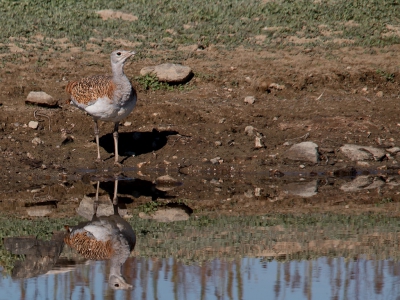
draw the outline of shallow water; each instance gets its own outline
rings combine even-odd
[[[108,288],[105,272],[108,263],[104,261],[93,261],[76,266],[72,270],[57,267],[47,274],[25,280],[14,280],[9,277],[1,278],[0,283],[1,292],[0,299],[161,299],[304,299],[400,299],[400,263],[390,260],[373,260],[362,258],[353,260],[338,258],[321,257],[316,259],[283,262],[273,261],[264,261],[259,258],[244,258],[233,260],[216,259],[200,264],[187,265],[170,258],[165,259],[147,258],[130,258],[124,267],[123,272],[129,283],[133,285],[133,289],[125,291],[114,291]]]
[[[198,178],[175,175],[179,179],[175,183],[161,184],[155,180],[145,180],[126,176],[118,177],[118,200],[124,202],[123,208],[119,207],[118,214],[123,213],[137,234],[137,243],[133,253],[122,265],[122,276],[133,289],[115,290],[108,285],[111,264],[109,260],[93,261],[85,259],[62,243],[63,233],[50,235],[61,230],[64,224],[75,225],[84,219],[91,220],[90,199],[94,198],[93,187],[98,179],[97,191],[103,189],[103,194],[109,194],[108,203],[111,208],[115,183],[114,178],[85,171],[81,179],[75,174],[73,179],[58,181],[54,178],[47,178],[47,185],[29,189],[27,195],[33,190],[38,203],[27,200],[20,211],[21,204],[4,201],[0,218],[1,238],[6,238],[0,245],[0,264],[3,268],[3,276],[0,280],[0,299],[228,299],[400,299],[400,253],[398,246],[400,241],[398,207],[389,194],[398,194],[398,177],[387,178],[369,175],[338,178],[316,175],[306,178],[298,174],[281,178],[261,177],[247,178],[208,174]],[[130,203],[141,197],[153,201],[161,199],[178,199],[213,200],[237,212],[266,200],[278,207],[286,198],[293,213],[275,213],[258,214],[256,209],[253,214],[219,215],[218,211],[188,214],[188,220],[165,223],[139,218],[137,210],[129,208]],[[294,201],[305,201],[306,205],[324,197],[331,197],[338,208],[337,212],[295,213]],[[380,212],[368,211],[356,214],[340,214],[348,205],[345,199],[363,198]],[[60,194],[78,200],[63,207],[56,198]],[[50,218],[31,214],[47,210],[51,212]],[[102,213],[107,210],[103,202]],[[76,207],[86,201],[86,206]],[[63,217],[53,217],[62,212]],[[147,210],[154,206],[144,205]],[[384,205],[392,205],[388,210]],[[245,199],[243,203],[238,195]]]

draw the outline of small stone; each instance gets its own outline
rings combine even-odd
[[[127,121],[125,122],[124,122],[123,126],[131,126],[132,124],[132,122]]]
[[[26,100],[25,103],[30,104],[47,107],[55,107],[57,106],[57,102],[53,97],[42,91],[37,92],[31,91],[28,95]]]
[[[212,159],[210,159],[210,162],[213,164],[218,164],[221,158],[220,157],[216,157]]]
[[[43,144],[43,142],[40,138],[36,137],[32,139],[32,143],[35,145]]]
[[[221,124],[225,123],[226,119],[227,118],[223,118],[219,120],[219,124]]]
[[[28,127],[33,129],[37,129],[38,127],[39,122],[35,121],[31,121],[28,123]]]
[[[281,90],[285,89],[285,85],[280,85],[276,83],[271,83],[269,86],[269,88],[273,89],[272,88],[277,90]]]
[[[248,135],[253,135],[254,133],[254,127],[252,126],[246,126],[245,129],[245,133]]]
[[[244,100],[244,102],[250,104],[254,104],[255,102],[255,97],[253,96],[246,96]]]
[[[361,91],[364,93],[367,93],[368,91],[368,87],[364,87],[364,89],[363,87]]]
[[[300,167],[298,168],[304,169],[305,167],[306,166],[302,164],[298,166]]]
[[[376,96],[380,98],[383,97],[383,91],[378,91],[376,95]]]
[[[215,146],[221,146],[222,144],[222,142],[220,141],[215,141]]]
[[[258,136],[256,136],[255,139],[255,147],[256,149],[263,148],[264,146],[262,142],[262,138]]]

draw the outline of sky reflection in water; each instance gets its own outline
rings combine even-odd
[[[400,263],[389,260],[377,261],[360,258],[356,260],[322,257],[314,260],[291,261],[287,262],[263,261],[258,258],[245,258],[229,261],[216,259],[199,265],[186,265],[171,258],[165,259],[129,258],[122,270],[128,282],[133,285],[133,289],[126,291],[114,291],[109,288],[107,282],[108,261],[92,261],[84,265],[79,265],[70,271],[44,275],[26,280],[13,280],[9,277],[0,278],[0,299],[161,299],[303,299],[400,299]]]

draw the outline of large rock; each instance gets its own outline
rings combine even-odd
[[[85,195],[79,205],[79,206],[76,210],[78,215],[83,217],[88,220],[92,220],[94,212],[94,208],[93,206],[94,202],[94,198],[89,197]],[[114,210],[112,202],[108,195],[99,196],[99,203],[97,209],[97,217],[104,216],[110,216],[114,214]],[[121,217],[124,217],[127,213],[127,209],[118,208],[118,212]]]
[[[185,83],[190,80],[193,74],[191,68],[187,66],[185,66],[178,64],[165,63],[160,65],[142,68],[140,72],[140,76],[145,76],[150,74],[156,76],[159,81],[163,82],[179,84],[180,83]]]
[[[58,105],[57,101],[50,95],[42,91],[37,92],[31,91],[28,95],[26,100],[25,103],[30,104],[46,107],[57,107]]]
[[[293,160],[302,161],[306,161],[314,163],[317,163],[319,160],[318,145],[312,142],[304,142],[293,145],[289,150],[287,150],[284,154],[286,158]]]
[[[386,155],[385,151],[382,149],[377,148],[369,146],[363,146],[351,144],[346,144],[341,147],[340,148],[341,152],[352,161],[367,160],[374,160],[372,159],[379,161],[383,159]]]

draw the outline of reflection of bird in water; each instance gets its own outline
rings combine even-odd
[[[122,70],[127,59],[135,54],[135,52],[118,50],[111,53],[112,76],[107,76],[101,75],[83,78],[81,80],[69,82],[65,89],[71,96],[71,101],[74,105],[90,114],[93,118],[95,123],[94,128],[98,154],[96,159],[100,161],[98,120],[114,122],[114,130],[113,134],[114,138],[115,162],[118,165],[118,132],[119,122],[130,114],[136,104],[137,98],[136,92],[132,86],[129,80]]]
[[[96,199],[94,203],[94,214],[91,221],[78,224],[76,227],[72,227],[66,226],[67,232],[64,242],[86,258],[93,260],[101,260],[110,259],[111,263],[109,278],[109,284],[112,289],[127,289],[133,287],[127,283],[121,274],[121,269],[123,264],[127,259],[134,248],[136,241],[135,233],[129,223],[118,215],[118,203],[117,192],[118,180],[115,181],[113,204],[114,210],[114,215],[97,217],[96,215],[98,203],[99,181],[97,184]]]

